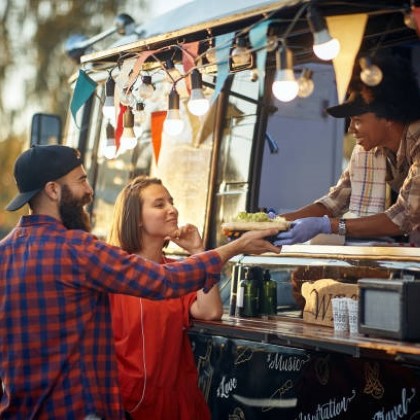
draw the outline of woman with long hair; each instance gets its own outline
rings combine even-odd
[[[210,419],[210,413],[205,400],[198,386],[197,371],[187,331],[192,318],[210,320],[222,317],[223,309],[218,289],[215,285],[207,294],[201,291],[188,294],[180,298],[156,301],[124,295],[110,295],[113,325],[121,391],[124,406],[129,418],[136,419],[195,420]],[[160,263],[170,262],[162,250],[170,239],[191,254],[204,250],[202,240],[196,227],[192,225],[178,227],[178,214],[171,196],[159,179],[140,176],[131,181],[121,192],[116,201],[109,242],[129,252]]]

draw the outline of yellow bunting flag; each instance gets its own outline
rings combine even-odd
[[[329,31],[331,36],[339,40],[340,44],[340,51],[336,58],[333,59],[333,63],[336,77],[338,100],[339,104],[344,101],[349,84],[352,75],[355,59],[359,51],[368,17],[368,14],[355,14],[351,15],[347,15],[331,16],[326,18]]]

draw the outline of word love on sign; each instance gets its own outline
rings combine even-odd
[[[306,301],[303,313],[303,320],[307,322],[312,323],[329,326],[333,327],[333,320],[331,299],[337,297],[346,297],[354,299],[358,299],[359,289],[357,284],[342,283],[333,279],[321,279],[313,282],[306,282],[302,284],[301,292]]]

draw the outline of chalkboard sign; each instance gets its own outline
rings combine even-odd
[[[209,405],[214,420],[254,420],[277,419],[288,420],[353,419],[357,418],[378,420],[393,419],[420,419],[420,368],[374,359],[355,358],[341,354],[317,352],[203,334],[192,332],[190,336],[199,372],[199,384]]]

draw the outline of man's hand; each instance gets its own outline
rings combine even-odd
[[[272,252],[278,254],[280,253],[281,247],[275,246],[266,239],[267,237],[274,236],[278,233],[278,229],[274,228],[251,231],[244,233],[241,237],[215,249],[219,254],[222,260],[225,262],[234,256],[240,254],[261,254],[265,252]]]
[[[322,233],[329,234],[331,233],[331,224],[328,217],[324,216],[325,217],[309,217],[295,220],[291,225],[291,229],[288,230],[277,235],[277,239],[274,241],[274,245],[279,246],[306,242],[318,234]]]

